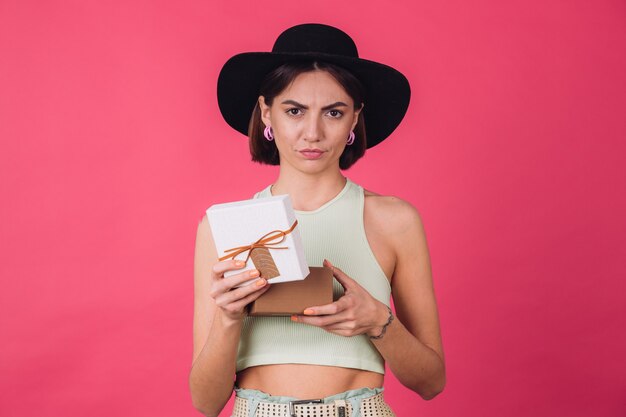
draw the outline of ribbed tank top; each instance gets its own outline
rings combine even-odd
[[[384,374],[384,360],[366,335],[347,337],[334,334],[317,327],[291,321],[290,317],[245,317],[243,324],[238,350],[236,371],[259,365],[294,363],[334,366],[366,370]],[[308,266],[321,266],[325,257],[360,284],[375,298],[389,306],[391,289],[388,279],[376,259],[366,238],[363,220],[364,195],[363,188],[346,178],[346,184],[339,194],[316,210],[310,211],[295,211]],[[335,300],[343,294],[343,288],[335,279],[333,291]],[[255,194],[254,198],[271,197],[270,185],[263,190]]]

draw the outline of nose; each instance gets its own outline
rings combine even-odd
[[[317,117],[311,114],[314,112],[310,112],[310,116],[306,122],[304,129],[304,137],[305,141],[310,142],[317,142],[321,140],[323,133],[322,121]]]

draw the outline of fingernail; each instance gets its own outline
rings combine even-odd
[[[305,315],[310,315],[314,314],[314,310],[310,309],[305,309],[304,312]]]
[[[260,272],[257,270],[251,270],[249,274],[250,274],[251,277],[256,277],[260,276]]]
[[[291,321],[297,322],[298,320],[297,316],[293,315],[291,317]]]
[[[236,264],[237,267],[243,267],[245,264],[245,262],[240,260],[237,260],[235,264]]]
[[[256,286],[260,287],[265,285],[267,281],[266,280],[261,278],[262,279],[257,280],[256,282]]]

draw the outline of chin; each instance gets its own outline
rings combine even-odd
[[[299,168],[299,170],[305,173],[313,175],[322,173],[330,169],[330,167],[324,166],[325,167],[320,166],[316,166],[314,167],[311,166],[307,167],[303,167]]]
[[[319,161],[303,161],[303,163],[293,164],[292,167],[301,172],[311,175],[320,174],[326,172],[330,170],[339,169],[338,164],[336,168],[335,167],[326,163]]]

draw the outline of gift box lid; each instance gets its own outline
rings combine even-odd
[[[243,248],[256,242],[268,235],[264,240],[266,244],[265,248],[245,250],[234,257],[245,261],[250,253],[253,262],[249,261],[244,269],[236,271],[229,271],[223,276],[229,276],[244,270],[256,268],[261,270],[263,277],[268,279],[270,283],[291,281],[304,279],[310,272],[307,266],[296,217],[288,194],[212,205],[207,211],[207,215],[219,257],[222,258],[233,253],[230,249]],[[270,265],[273,261],[276,267],[273,273],[264,275],[264,270],[258,262],[263,262],[267,269],[266,260]],[[291,250],[278,249],[286,248]]]

